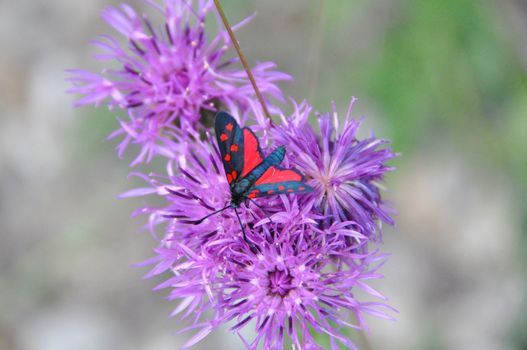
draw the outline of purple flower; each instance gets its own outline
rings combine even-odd
[[[106,104],[110,109],[118,108],[127,110],[127,118],[120,121],[120,128],[109,137],[124,136],[117,149],[120,157],[130,143],[139,144],[142,149],[132,164],[151,160],[157,153],[171,158],[180,152],[178,146],[181,137],[200,128],[219,108],[248,110],[255,99],[253,90],[244,71],[233,67],[238,60],[225,55],[232,44],[218,22],[218,33],[210,42],[205,32],[205,18],[212,13],[216,14],[211,0],[183,1],[165,0],[164,6],[148,1],[164,18],[163,26],[156,28],[145,15],[141,15],[128,5],[122,4],[120,9],[110,7],[103,12],[103,19],[123,36],[127,45],[123,45],[113,37],[106,35],[94,43],[104,51],[95,57],[101,60],[109,60],[117,63],[117,68],[105,69],[101,75],[77,69],[70,71],[73,87],[68,91],[83,95],[75,105]],[[287,74],[276,71],[274,63],[264,62],[252,69],[261,91],[281,100],[283,95],[274,82],[291,79]],[[246,23],[248,19],[240,23],[236,28]]]
[[[216,311],[217,293],[215,289],[218,276],[223,276],[225,260],[231,258],[230,250],[242,244],[240,227],[234,212],[230,209],[211,217],[197,226],[192,222],[229,203],[229,189],[218,152],[213,145],[211,138],[209,134],[204,141],[189,136],[184,145],[184,154],[168,162],[166,175],[151,175],[133,174],[144,179],[150,186],[125,192],[121,197],[156,195],[165,199],[165,205],[161,207],[146,206],[137,210],[134,215],[145,214],[149,215],[148,227],[160,244],[154,251],[156,256],[140,265],[154,265],[147,277],[157,276],[168,271],[174,274],[154,289],[170,288],[169,299],[180,301],[170,316],[181,316],[181,320],[188,319],[191,325],[181,331],[198,329],[197,333],[183,347],[189,347],[202,339],[221,323],[221,312]],[[247,210],[240,210],[240,214],[245,224],[254,224]]]
[[[315,334],[325,334],[329,336],[332,349],[339,349],[338,343],[350,349],[358,349],[341,330],[346,328],[365,329],[364,315],[368,314],[390,319],[392,318],[384,311],[393,309],[379,302],[362,302],[354,295],[359,288],[377,298],[385,299],[381,294],[367,285],[365,281],[382,277],[377,271],[385,257],[375,254],[355,255],[355,264],[338,268],[329,257],[323,236],[319,234],[309,225],[290,222],[286,225],[272,224],[262,225],[254,240],[258,248],[257,252],[246,250],[235,255],[236,263],[227,264],[218,304],[224,314],[223,318],[235,322],[231,329],[237,333],[250,324],[257,331],[253,340],[246,340],[241,336],[248,349],[256,349],[263,345],[263,349],[284,349],[286,337],[297,349],[323,349],[316,342]],[[355,317],[350,319],[350,311]]]
[[[282,349],[287,337],[299,349],[322,349],[316,342],[314,334],[323,333],[330,337],[332,349],[337,349],[339,343],[349,348],[357,349],[343,332],[343,328],[365,329],[364,314],[390,319],[385,310],[393,310],[381,302],[360,300],[355,293],[360,289],[378,299],[385,300],[381,294],[367,285],[365,281],[382,277],[377,271],[384,261],[386,256],[358,249],[366,245],[366,240],[353,222],[335,222],[324,228],[325,217],[315,210],[316,197],[306,201],[295,194],[256,199],[258,206],[251,204],[238,210],[250,244],[244,241],[240,224],[232,207],[197,224],[192,223],[204,216],[229,204],[230,194],[217,148],[208,134],[204,141],[189,138],[185,146],[185,155],[169,162],[167,176],[142,176],[151,186],[126,192],[122,197],[151,194],[161,195],[167,202],[163,207],[143,207],[136,212],[150,214],[150,228],[163,227],[159,247],[155,249],[156,256],[147,263],[155,264],[148,276],[158,275],[170,270],[174,274],[155,289],[170,289],[168,299],[180,301],[172,315],[181,315],[191,323],[185,330],[195,330],[194,336],[189,339],[184,348],[194,345],[222,324],[231,324],[231,330],[240,335],[247,348]],[[252,323],[256,330],[255,339],[244,339],[239,332]],[[355,246],[341,249],[342,236],[355,240]],[[334,259],[338,254],[343,259]]]
[[[352,107],[355,101],[354,97],[350,102],[343,126],[339,129],[339,118],[334,103],[332,113],[317,114],[320,131],[320,137],[308,122],[312,109],[307,103],[295,104],[295,110],[289,118],[283,118],[281,125],[273,131],[273,136],[277,143],[287,145],[287,153],[291,163],[309,179],[308,183],[316,190],[309,196],[315,201],[315,205],[327,219],[329,225],[336,222],[348,222],[356,224],[356,229],[370,239],[381,240],[381,221],[392,224],[391,211],[385,204],[381,198],[379,182],[383,179],[384,174],[395,169],[384,163],[398,156],[389,147],[382,147],[390,142],[372,136],[359,140],[356,134],[362,122],[351,118]],[[351,239],[350,244],[357,241]]]
[[[283,349],[286,337],[299,349],[323,349],[316,342],[316,333],[329,335],[332,349],[339,349],[338,343],[352,349],[358,349],[341,330],[347,328],[362,330],[368,329],[363,317],[367,314],[387,319],[393,319],[385,312],[394,310],[381,302],[360,300],[355,295],[359,289],[378,299],[385,300],[383,296],[367,284],[369,280],[383,278],[377,271],[386,257],[375,253],[353,255],[354,263],[346,266],[335,266],[327,251],[330,246],[314,227],[315,218],[307,211],[302,210],[295,199],[282,196],[284,211],[273,215],[273,223],[266,218],[250,228],[249,234],[253,247],[248,246],[239,235],[210,235],[202,245],[193,249],[175,239],[168,233],[161,247],[156,250],[157,256],[152,262],[158,263],[149,275],[157,275],[169,269],[175,274],[155,289],[170,288],[169,299],[181,301],[171,315],[183,314],[183,318],[191,318],[191,325],[182,331],[198,329],[195,335],[189,339],[184,348],[194,345],[222,324],[231,324],[231,330],[240,336],[248,349]],[[240,331],[252,324],[257,333],[254,339],[249,340],[240,335]],[[290,220],[274,221],[281,216]]]

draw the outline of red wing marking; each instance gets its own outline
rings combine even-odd
[[[228,123],[225,127],[226,130],[230,132],[233,130],[233,125],[232,123]]]
[[[220,136],[220,140],[224,142],[225,141],[229,138],[228,137],[225,133],[222,133]]]
[[[227,174],[227,179],[229,184],[231,184],[233,180],[232,175],[228,173]]]
[[[245,128],[243,129],[244,143],[244,165],[242,173],[242,177],[246,176],[246,175],[263,161],[263,159],[259,149],[259,145],[258,141],[253,133],[249,129]]]
[[[228,162],[231,160],[231,155],[230,154],[226,154],[224,157],[224,160]]]
[[[253,190],[253,191],[249,193],[248,198],[256,198],[260,191],[258,190]]]
[[[250,193],[259,197],[288,193],[304,193],[313,190],[309,186],[300,181],[285,181],[287,182],[269,183],[257,185],[252,189]],[[260,192],[253,193],[258,190]]]
[[[230,151],[233,152],[238,152],[238,145],[236,144],[232,144],[230,148]]]
[[[256,182],[255,185],[270,183],[276,183],[290,181],[302,181],[302,175],[296,171],[292,169],[279,169],[274,166],[270,166],[262,175]],[[278,189],[283,190],[281,186]]]
[[[231,174],[232,174],[233,181],[234,179],[235,181],[237,177],[237,173],[234,169]]]

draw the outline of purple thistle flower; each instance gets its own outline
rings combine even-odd
[[[299,349],[322,349],[316,344],[315,333],[324,333],[330,337],[332,349],[338,349],[338,343],[352,349],[357,347],[340,331],[344,328],[366,329],[363,315],[367,314],[392,319],[385,311],[392,309],[381,302],[359,300],[355,295],[358,288],[381,300],[386,298],[366,284],[366,280],[382,278],[378,271],[386,256],[375,253],[357,252],[366,241],[362,233],[354,229],[354,223],[336,222],[324,229],[320,228],[324,217],[314,209],[315,198],[303,200],[293,194],[257,199],[260,208],[254,205],[242,206],[239,212],[251,246],[244,241],[239,223],[232,208],[210,217],[196,226],[193,221],[229,204],[230,193],[217,149],[209,135],[204,141],[189,138],[185,146],[185,156],[169,161],[168,176],[142,176],[151,186],[126,192],[123,197],[152,194],[160,195],[166,199],[166,205],[160,208],[145,207],[136,212],[150,214],[150,227],[153,231],[161,223],[165,230],[154,256],[147,264],[155,264],[147,277],[170,271],[174,274],[155,289],[170,288],[168,299],[180,301],[172,314],[190,320],[191,325],[183,330],[196,330],[195,334],[183,347],[187,348],[197,343],[222,324],[230,323],[235,334],[253,323],[256,330],[255,339],[247,340],[240,335],[247,348],[282,349],[286,337]],[[346,250],[341,248],[341,237],[355,238],[356,245]],[[343,260],[334,260],[338,253]],[[349,312],[355,316],[350,320]]]
[[[72,75],[69,79],[73,85],[69,92],[84,95],[77,101],[76,106],[91,104],[106,104],[110,109],[118,108],[127,110],[128,119],[120,121],[120,128],[109,137],[124,136],[117,149],[120,157],[130,143],[139,144],[142,149],[132,164],[150,160],[157,154],[171,157],[178,153],[176,129],[193,132],[205,122],[206,111],[216,112],[220,106],[230,110],[238,108],[246,111],[253,102],[254,92],[244,71],[233,67],[238,60],[225,55],[231,45],[227,35],[218,24],[218,34],[209,42],[205,32],[205,18],[215,11],[211,0],[186,1],[164,0],[164,7],[152,1],[146,1],[162,14],[165,22],[161,28],[156,28],[145,15],[141,15],[128,5],[122,4],[120,10],[111,6],[103,12],[102,18],[125,38],[126,46],[111,36],[105,35],[94,44],[103,49],[104,53],[96,56],[97,59],[115,61],[120,68],[114,69],[105,69],[101,75],[81,70],[70,70]],[[291,79],[287,74],[276,71],[274,63],[264,62],[252,69],[261,91],[282,100],[282,93],[274,82]],[[238,28],[247,22],[250,18],[233,27]]]
[[[258,253],[246,250],[244,254],[238,253],[236,264],[229,264],[224,275],[219,306],[224,314],[223,319],[236,322],[230,329],[237,333],[252,323],[256,332],[255,338],[249,341],[241,337],[248,349],[256,349],[261,345],[266,349],[283,349],[285,337],[298,349],[323,349],[316,342],[314,333],[329,335],[332,349],[339,349],[337,342],[351,349],[358,349],[347,336],[341,332],[342,328],[367,329],[363,315],[368,314],[387,319],[393,319],[385,311],[394,310],[380,302],[364,302],[357,299],[354,293],[360,288],[375,297],[386,300],[381,294],[366,284],[366,280],[383,278],[377,271],[386,257],[372,253],[355,256],[356,263],[338,270],[327,254],[323,238],[305,225],[297,226],[295,230],[279,225],[261,226]],[[298,241],[300,234],[305,239]],[[355,318],[350,319],[349,311]]]
[[[167,163],[167,176],[153,174],[149,176],[136,173],[151,186],[131,190],[121,195],[122,198],[155,194],[166,199],[166,205],[162,207],[145,206],[139,209],[132,215],[149,214],[148,228],[159,241],[159,247],[154,249],[155,257],[140,265],[155,265],[145,277],[153,277],[169,271],[174,275],[153,289],[171,288],[167,299],[180,301],[170,316],[180,316],[182,320],[189,320],[191,325],[181,331],[197,330],[196,334],[183,346],[187,348],[201,340],[220,324],[221,313],[216,311],[216,291],[212,289],[216,284],[217,276],[223,275],[225,260],[230,258],[229,250],[240,243],[241,230],[235,214],[230,209],[211,217],[198,226],[190,222],[200,218],[215,210],[224,206],[229,200],[229,189],[217,150],[212,145],[211,138],[208,134],[205,142],[191,137],[185,141],[185,154]],[[241,210],[243,221],[251,218]],[[157,232],[159,227],[165,230],[161,233]]]
[[[319,137],[308,121],[312,109],[307,103],[295,104],[295,110],[289,118],[282,117],[282,125],[272,131],[276,143],[288,145],[288,156],[292,164],[296,167],[309,179],[308,184],[315,189],[311,196],[320,212],[328,218],[330,224],[336,222],[353,222],[362,235],[375,240],[381,240],[381,220],[389,224],[394,223],[390,215],[393,211],[382,201],[379,184],[385,174],[395,169],[384,164],[397,156],[389,147],[382,147],[390,142],[372,136],[361,140],[357,138],[357,132],[361,124],[360,120],[350,119],[355,97],[350,102],[343,126],[339,129],[339,118],[334,103],[332,113],[317,114],[320,131]],[[357,240],[351,240],[349,244],[354,244]]]
[[[362,301],[356,298],[355,294],[358,288],[378,299],[386,300],[381,294],[366,284],[368,280],[383,278],[378,272],[386,257],[377,253],[361,254],[356,253],[349,257],[355,262],[344,267],[335,266],[327,251],[331,247],[313,226],[318,218],[300,206],[294,197],[282,196],[280,200],[284,210],[273,215],[273,223],[266,218],[252,226],[249,235],[256,249],[252,249],[239,236],[211,235],[202,244],[193,249],[173,238],[174,231],[169,229],[161,247],[157,249],[156,265],[148,276],[157,275],[169,269],[175,274],[154,289],[170,288],[169,299],[181,301],[171,315],[183,314],[183,318],[191,318],[192,325],[182,331],[199,329],[183,348],[194,345],[222,324],[228,323],[232,325],[231,330],[239,335],[248,349],[257,349],[260,344],[265,349],[283,349],[286,337],[299,349],[322,349],[316,342],[315,333],[329,335],[332,349],[339,349],[337,342],[351,349],[357,349],[341,328],[368,329],[363,316],[367,314],[387,319],[393,319],[385,311],[395,311],[380,301]],[[253,323],[256,333],[255,339],[247,340],[241,336],[240,331]],[[347,311],[353,314],[352,319]]]

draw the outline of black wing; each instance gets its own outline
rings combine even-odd
[[[244,162],[244,136],[242,130],[234,118],[226,112],[220,112],[216,115],[215,122],[215,130],[217,141],[228,182],[230,184],[240,178],[243,170]]]

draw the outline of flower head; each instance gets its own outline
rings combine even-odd
[[[327,216],[329,223],[347,221],[356,223],[364,236],[375,239],[380,239],[381,221],[393,224],[390,214],[390,210],[383,201],[380,194],[379,182],[386,173],[395,169],[384,163],[398,156],[389,147],[382,147],[389,142],[372,136],[365,139],[359,139],[356,134],[362,122],[351,118],[352,105],[356,100],[352,98],[343,126],[339,129],[339,119],[334,103],[332,115],[326,113],[318,115],[319,136],[308,122],[311,108],[307,103],[295,104],[295,110],[289,118],[284,118],[281,126],[275,129],[274,137],[278,143],[288,145],[288,155],[292,162],[309,179],[308,183],[316,190],[311,195],[322,214]]]
[[[184,346],[188,348],[201,340],[220,325],[229,323],[233,332],[238,333],[250,324],[255,326],[257,333],[252,341],[242,338],[248,349],[282,349],[287,337],[297,348],[322,349],[316,342],[315,333],[325,333],[330,337],[332,348],[337,349],[337,343],[353,349],[357,348],[340,329],[345,328],[366,329],[363,317],[366,313],[391,319],[384,311],[389,308],[381,302],[363,301],[355,296],[359,288],[377,298],[384,299],[382,295],[367,285],[365,281],[383,277],[376,272],[386,257],[370,252],[357,252],[365,237],[353,228],[354,223],[334,222],[330,227],[322,228],[325,216],[314,209],[315,199],[303,200],[295,194],[256,199],[258,205],[249,204],[238,209],[240,220],[232,207],[203,221],[199,219],[229,204],[230,194],[218,152],[209,137],[204,141],[196,139],[188,143],[185,155],[169,163],[180,170],[176,173],[169,168],[168,176],[144,176],[152,188],[136,189],[123,196],[157,194],[167,199],[163,208],[145,207],[138,212],[150,214],[152,227],[165,223],[159,247],[155,249],[156,257],[149,262],[156,264],[148,276],[158,275],[168,270],[174,274],[156,288],[170,288],[169,299],[181,301],[172,314],[190,318],[192,325],[186,329],[198,330]],[[341,248],[341,237],[355,238],[356,246],[347,250]],[[240,224],[248,234],[245,241]],[[337,254],[343,256],[342,260],[334,259]],[[349,312],[355,316],[350,320]]]
[[[124,37],[126,46],[107,34],[94,43],[105,52],[95,57],[102,60],[110,60],[117,63],[117,68],[105,69],[101,75],[79,70],[72,70],[70,80],[74,86],[69,91],[83,95],[76,105],[95,104],[105,104],[109,107],[123,109],[128,112],[127,118],[120,121],[120,127],[111,137],[123,134],[124,138],[117,148],[120,156],[131,142],[141,145],[141,151],[133,164],[150,160],[156,153],[170,157],[178,153],[178,138],[197,129],[206,121],[207,111],[215,112],[220,108],[248,110],[254,98],[254,93],[244,71],[232,67],[238,61],[225,55],[231,45],[226,33],[218,28],[218,33],[210,42],[205,31],[205,18],[214,11],[211,0],[183,1],[165,0],[164,6],[148,1],[165,18],[162,27],[157,29],[146,16],[138,13],[131,7],[125,4],[121,5],[121,9],[110,7],[103,12],[103,19]],[[274,63],[264,62],[252,69],[261,91],[282,100],[282,94],[274,82],[291,79],[288,75],[275,71]],[[174,130],[182,130],[179,134]]]
[[[309,225],[297,225],[290,223],[286,225],[274,225],[270,224],[260,227],[259,240],[254,241],[258,248],[257,252],[245,250],[244,254],[238,253],[237,264],[228,264],[222,279],[219,302],[225,320],[234,320],[234,324],[230,329],[238,333],[251,323],[256,330],[256,337],[250,341],[242,338],[248,349],[258,349],[262,344],[264,349],[284,349],[286,337],[297,349],[323,349],[316,341],[314,334],[328,334],[333,349],[338,349],[337,342],[349,349],[356,349],[355,345],[340,331],[345,328],[365,329],[364,314],[370,314],[390,319],[384,310],[390,308],[379,302],[363,302],[355,296],[357,289],[362,289],[378,298],[385,299],[377,291],[366,285],[365,281],[382,277],[376,272],[378,263],[384,258],[373,253],[357,257],[355,264],[338,268],[328,256],[323,238]],[[348,316],[350,311],[358,323]]]

